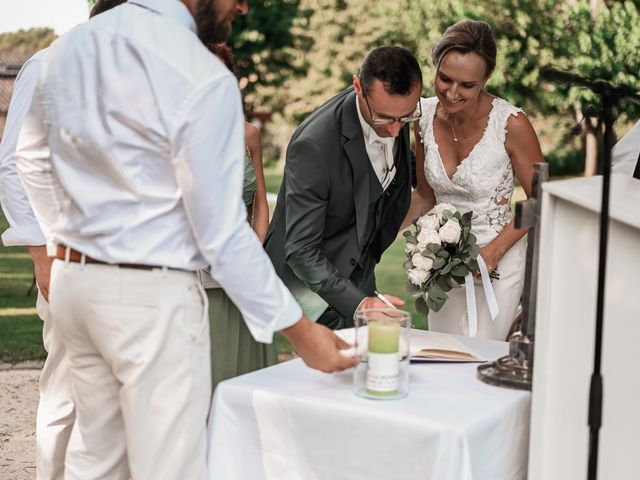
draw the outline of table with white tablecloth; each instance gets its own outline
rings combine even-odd
[[[310,369],[297,359],[223,382],[216,389],[209,423],[209,458],[210,480],[273,480],[358,479],[509,480],[526,479],[530,408],[530,393],[486,385],[475,378],[477,363],[411,363],[410,392],[405,399],[384,401],[359,398],[352,393],[352,371],[327,375]],[[506,354],[509,345],[504,342],[456,337],[488,361]]]

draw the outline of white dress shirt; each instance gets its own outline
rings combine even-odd
[[[640,120],[616,143],[611,152],[611,172],[632,176],[640,155]]]
[[[38,80],[40,69],[40,61],[43,51],[36,54],[25,63],[18,74],[14,84],[13,92],[0,145],[0,204],[10,227],[2,233],[2,240],[5,246],[27,245],[32,246],[45,244],[45,238],[37,221],[18,175],[16,168],[15,154],[19,133],[28,111]]]
[[[356,106],[359,119],[363,132],[365,147],[371,163],[378,179],[384,191],[389,186],[395,176],[396,172],[394,160],[394,155],[395,137],[389,137],[385,138],[378,136],[371,126],[365,121],[361,113],[359,102],[356,100]]]
[[[37,216],[56,244],[66,245],[104,262],[158,265],[194,271],[210,265],[214,276],[239,308],[255,339],[270,342],[273,332],[294,324],[303,313],[275,273],[272,265],[246,219],[246,209],[242,200],[244,130],[240,94],[235,77],[198,39],[194,20],[184,4],[176,0],[135,0],[90,19],[53,43],[43,60],[42,73],[37,91],[18,143],[18,167]]]

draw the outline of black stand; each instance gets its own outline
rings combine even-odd
[[[599,260],[598,271],[596,321],[594,366],[591,378],[589,399],[588,422],[590,433],[588,468],[588,480],[595,480],[597,476],[599,433],[602,421],[603,382],[601,372],[601,361],[603,330],[603,325],[606,261],[608,237],[611,159],[611,151],[614,142],[613,131],[613,124],[617,116],[617,104],[621,101],[629,101],[640,105],[640,98],[629,87],[617,87],[603,81],[593,81],[549,68],[545,68],[541,70],[541,77],[548,81],[566,84],[588,88],[601,97],[602,101],[602,110],[597,113],[603,120],[605,126],[604,135],[604,150],[603,183],[600,222]]]

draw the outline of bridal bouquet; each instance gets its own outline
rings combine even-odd
[[[405,251],[407,256],[404,266],[407,271],[409,291],[416,297],[416,310],[426,315],[429,310],[437,311],[441,309],[448,297],[447,292],[465,283],[465,278],[469,273],[473,275],[479,272],[478,258],[479,250],[476,237],[471,231],[472,211],[462,214],[452,205],[445,203],[439,203],[428,213],[414,220],[415,231],[407,230],[404,234],[406,241]],[[490,278],[498,278],[499,274],[495,271],[490,274]]]

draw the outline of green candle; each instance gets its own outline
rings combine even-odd
[[[399,345],[400,323],[394,322],[386,323],[382,321],[377,322],[370,322],[368,325],[368,351],[374,353],[397,353],[399,350]]]
[[[369,395],[383,397],[397,395],[399,380],[399,346],[400,324],[396,322],[370,321],[368,325],[368,368],[366,378],[366,389]]]

